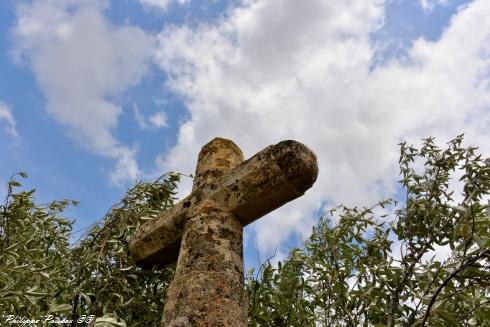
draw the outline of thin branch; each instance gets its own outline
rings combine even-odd
[[[431,310],[433,306],[436,301],[438,296],[450,280],[457,276],[458,272],[459,273],[477,261],[484,257],[490,253],[490,249],[486,250],[479,255],[471,259],[464,264],[460,265],[460,267],[452,272],[449,276],[446,277],[442,284],[438,287],[436,291],[431,298],[421,323],[421,327],[424,327],[426,322],[430,315]]]
[[[465,314],[463,316],[459,317],[458,321],[460,321],[464,319],[479,308],[485,305],[490,303],[490,300],[486,300],[488,301],[484,301],[478,305],[473,308]]]

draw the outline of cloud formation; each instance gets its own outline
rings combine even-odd
[[[177,3],[181,5],[184,5],[190,2],[190,0],[140,0],[141,4],[146,7],[151,7],[160,9],[166,11],[172,2],[173,3]]]
[[[147,118],[141,113],[137,105],[134,103],[133,108],[134,118],[140,128],[145,130],[151,128],[160,128],[167,127],[167,117],[166,113],[162,111],[154,113],[154,114]]]
[[[448,0],[419,0],[419,4],[424,11],[429,12],[433,10],[438,5],[446,5],[448,2]]]
[[[35,1],[30,4],[19,6],[18,17],[14,30],[16,44],[15,51],[17,58],[23,62],[27,62],[34,72],[36,80],[47,101],[47,112],[58,122],[67,127],[67,132],[94,153],[116,160],[116,167],[111,174],[111,180],[118,184],[128,179],[133,181],[140,173],[135,157],[136,149],[120,143],[114,135],[121,109],[114,99],[126,89],[138,83],[146,71],[146,60],[152,49],[153,39],[136,26],[114,26],[101,14],[107,3],[103,1],[77,1],[46,0],[48,1]]]
[[[1,101],[0,102],[0,124],[5,125],[5,130],[7,134],[8,134],[15,139],[19,139],[19,135],[16,128],[16,122],[12,113],[10,109],[6,104]]]
[[[270,0],[266,1],[249,0],[243,3],[218,22],[195,27],[183,26],[168,27],[158,36],[159,46],[156,57],[161,68],[169,77],[167,86],[185,99],[191,117],[180,127],[177,145],[158,161],[164,170],[193,171],[197,154],[201,146],[217,135],[235,140],[248,157],[267,145],[286,139],[296,139],[310,146],[319,156],[320,174],[316,184],[306,195],[254,224],[257,244],[262,251],[272,249],[293,234],[307,237],[322,205],[335,203],[368,204],[395,191],[397,175],[398,142],[404,139],[415,140],[432,135],[443,142],[464,131],[469,143],[481,146],[486,154],[490,149],[490,77],[490,16],[490,1],[478,0],[463,8],[455,15],[439,40],[432,42],[422,39],[416,40],[405,58],[374,65],[376,47],[370,38],[383,24],[385,3],[377,0],[323,1]]]

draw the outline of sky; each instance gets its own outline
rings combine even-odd
[[[14,172],[28,172],[25,188],[37,188],[37,200],[42,203],[63,198],[79,200],[81,205],[68,211],[68,216],[76,220],[75,230],[86,227],[99,220],[136,180],[151,180],[170,170],[192,175],[200,147],[216,136],[229,138],[242,148],[246,158],[271,144],[290,138],[304,143],[318,155],[319,179],[306,194],[245,228],[245,263],[249,266],[275,252],[278,259],[286,256],[289,249],[308,237],[319,216],[335,204],[368,205],[397,194],[399,141],[415,142],[432,135],[442,145],[464,131],[466,144],[480,147],[481,153],[490,154],[490,0],[314,0],[308,1],[286,0],[41,0],[37,1],[5,0],[0,2],[0,183],[4,185]],[[179,195],[184,196],[190,191],[192,179],[183,177]]]

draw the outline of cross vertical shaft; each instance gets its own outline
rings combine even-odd
[[[241,327],[247,325],[247,303],[243,287],[243,248],[242,243],[243,225],[228,210],[215,201],[208,200],[196,216],[187,219],[185,230],[182,238],[175,276],[169,287],[161,326],[181,327],[188,326],[232,326]],[[199,155],[193,187],[193,192],[204,193],[216,187],[219,180],[225,173],[243,161],[243,155],[241,151],[233,142],[222,139],[216,139],[204,146]]]

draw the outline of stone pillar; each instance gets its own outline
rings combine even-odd
[[[232,326],[241,327],[247,325],[247,302],[243,284],[243,226],[226,208],[221,208],[216,201],[209,200],[197,215],[188,219],[183,236],[174,279],[169,287],[162,323],[162,327],[207,326]],[[216,139],[204,146],[199,155],[194,183],[193,192],[200,190],[206,191],[215,188],[220,178],[229,170],[243,161],[243,155],[241,151],[233,142],[222,139]]]

